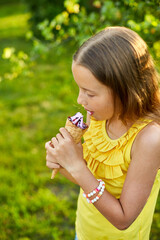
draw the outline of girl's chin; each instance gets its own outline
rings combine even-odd
[[[92,118],[96,120],[97,121],[101,121],[105,120],[100,117],[93,114],[91,117]]]
[[[103,121],[107,119],[104,119],[104,117],[97,114],[96,113],[96,112],[91,111],[87,111],[87,112],[90,116],[92,118],[98,121]]]
[[[101,116],[98,116],[95,114],[94,113],[91,117],[96,120],[99,121],[106,121],[107,119]]]

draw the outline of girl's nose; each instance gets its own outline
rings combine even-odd
[[[77,99],[77,103],[81,105],[86,105],[87,104],[85,98],[83,94],[79,92],[78,98]]]

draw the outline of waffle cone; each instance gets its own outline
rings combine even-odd
[[[80,142],[82,137],[85,132],[86,132],[87,128],[86,129],[82,129],[73,124],[67,117],[67,120],[65,126],[65,127],[72,137],[73,139],[76,144]],[[55,175],[58,173],[59,169],[53,169],[52,172],[51,179],[54,179]]]
[[[87,129],[82,129],[73,124],[68,118],[65,125],[65,127],[72,137],[74,141],[76,144],[80,142],[83,135]]]

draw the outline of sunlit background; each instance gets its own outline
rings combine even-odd
[[[160,66],[160,9],[159,0],[138,1],[130,0],[100,1],[70,0],[0,0],[0,183],[0,240],[73,240],[75,232],[74,227],[76,204],[79,188],[58,174],[54,180],[50,180],[51,172],[45,165],[45,142],[51,139],[65,123],[67,116],[72,115],[78,111],[85,112],[76,102],[78,90],[73,80],[71,70],[72,56],[77,47],[90,36],[107,26],[117,25],[129,27],[139,33],[148,44],[151,53],[155,60],[157,70]],[[160,198],[159,196],[156,207],[151,233],[151,240],[160,240]]]

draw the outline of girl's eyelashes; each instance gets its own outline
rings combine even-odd
[[[89,97],[94,97],[96,95],[93,93],[88,91],[88,93],[86,90],[86,95]]]
[[[94,97],[96,95],[88,94],[86,95],[89,97]]]
[[[89,97],[94,97],[96,95],[89,92],[86,92],[88,91],[80,88],[79,87],[79,92],[81,92],[85,94]]]

